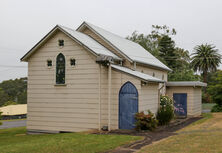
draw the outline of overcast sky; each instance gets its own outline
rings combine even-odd
[[[0,3],[0,81],[20,77],[27,76],[27,63],[20,62],[20,58],[57,24],[60,24],[75,29],[84,21],[87,21],[119,35],[125,37],[136,30],[140,33],[150,33],[151,29],[151,25],[166,25],[175,28],[177,32],[175,39],[177,46],[184,48],[192,52],[194,46],[204,43],[215,44],[222,54],[222,0],[34,0],[1,0]]]

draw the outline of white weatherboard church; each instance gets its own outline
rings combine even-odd
[[[182,96],[185,115],[200,115],[201,111],[201,87],[206,85],[199,82],[167,82],[167,73],[171,70],[138,44],[84,21],[77,30],[74,30],[63,26],[57,25],[41,40],[28,52],[20,60],[28,63],[28,109],[27,130],[30,132],[44,132],[55,133],[63,131],[75,132],[95,129],[99,130],[104,127],[108,127],[108,130],[121,129],[133,129],[135,124],[134,114],[141,111],[150,110],[156,114],[159,104],[159,96],[162,94],[168,94],[174,97]]]

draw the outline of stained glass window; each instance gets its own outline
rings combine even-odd
[[[57,56],[56,63],[56,84],[65,84],[65,58],[63,54],[61,53]]]

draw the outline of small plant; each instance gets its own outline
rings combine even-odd
[[[137,119],[136,126],[136,130],[149,130],[153,131],[156,127],[157,129],[158,122],[155,117],[153,113],[149,110],[146,113],[146,114],[143,112],[137,113],[135,116],[136,121]]]
[[[159,125],[166,125],[170,123],[170,122],[174,117],[174,113],[173,100],[168,97],[169,96],[161,96],[160,99],[160,106],[157,113],[157,120],[159,121]]]

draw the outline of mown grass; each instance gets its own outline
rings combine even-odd
[[[23,127],[19,128],[15,128],[0,130],[0,152],[3,153],[88,153],[103,152],[108,150],[113,149],[121,145],[138,140],[143,139],[142,137],[131,136],[121,135],[101,135],[81,133],[69,133],[53,134],[31,135],[26,135],[26,129]]]
[[[176,135],[170,137],[165,139],[158,142],[156,142],[143,148],[140,152],[143,153],[182,153],[180,152],[187,153],[212,153],[210,152],[222,153],[222,141],[220,141],[220,140],[222,136],[222,113],[216,113],[212,114],[208,113],[203,115],[205,117],[204,118],[200,120],[181,130],[177,131]]]

